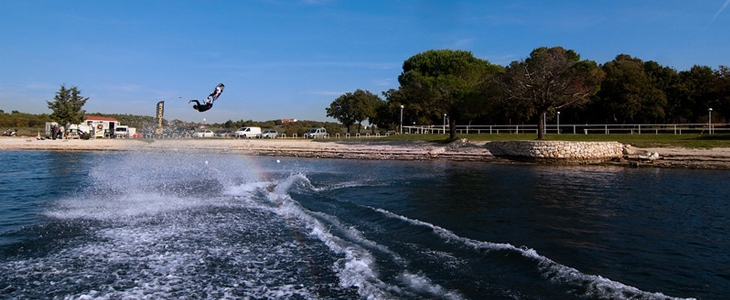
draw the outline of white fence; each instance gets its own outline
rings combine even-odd
[[[705,134],[726,133],[730,132],[730,128],[728,123],[684,123],[680,124],[562,124],[558,125],[554,124],[547,124],[545,128],[547,134],[657,134],[662,133],[677,134],[690,133],[697,134],[701,133]],[[458,134],[503,134],[532,133],[537,134],[538,129],[536,124],[525,124],[523,125],[457,125],[456,130]],[[416,125],[412,126],[403,126],[404,133],[413,134],[446,134],[450,131],[450,126],[436,125]]]

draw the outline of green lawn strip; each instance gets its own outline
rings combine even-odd
[[[695,148],[706,148],[730,147],[730,134],[714,134],[712,135],[684,134],[574,134],[548,134],[545,139],[556,141],[615,141],[641,148],[654,147],[672,147]],[[457,137],[464,138],[475,141],[499,141],[522,140],[536,140],[536,134],[462,134]],[[391,135],[381,139],[388,140],[413,140],[439,142],[445,142],[449,135],[439,134],[404,134],[402,135]]]

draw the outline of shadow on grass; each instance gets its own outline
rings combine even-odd
[[[711,135],[702,135],[697,138],[699,140],[717,140],[726,141],[730,140],[730,134],[715,134]]]

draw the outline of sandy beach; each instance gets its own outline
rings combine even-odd
[[[201,153],[234,153],[248,155],[286,156],[301,157],[386,160],[390,159],[405,160],[442,160],[511,163],[515,162],[495,156],[485,147],[488,141],[472,141],[464,140],[450,144],[444,144],[421,141],[383,141],[375,139],[342,140],[326,139],[309,140],[305,139],[191,139],[169,140],[105,139],[82,140],[76,139],[39,140],[34,137],[1,137],[0,142],[0,150],[42,150],[65,151],[163,151]],[[714,169],[730,169],[730,148],[697,149],[677,148],[633,148],[637,151],[631,155],[626,155],[624,159],[606,162],[606,164],[623,165],[635,167],[660,167]],[[659,153],[659,159],[649,161],[638,159],[637,153],[653,153]]]

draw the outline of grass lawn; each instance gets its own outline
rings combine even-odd
[[[584,134],[548,134],[545,140],[580,141],[615,141],[643,148],[650,147],[670,147],[703,148],[730,147],[730,134],[721,134],[705,135],[691,134]],[[457,137],[477,141],[498,141],[521,140],[536,140],[537,134],[464,134]],[[449,135],[441,134],[404,134],[402,135],[392,135],[382,139],[391,140],[422,140],[440,142],[445,142]]]

